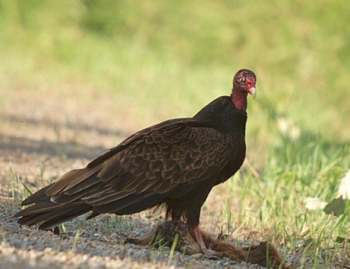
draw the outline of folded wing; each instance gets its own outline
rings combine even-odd
[[[136,133],[117,146],[89,163],[85,168],[73,170],[62,176],[60,180],[40,190],[23,201],[23,205],[31,205],[18,213],[21,218],[19,222],[23,224],[40,224],[43,229],[91,210],[93,216],[103,213],[130,214],[155,206],[163,202],[168,198],[180,196],[190,191],[201,183],[213,179],[226,165],[231,151],[229,138],[207,124],[190,119],[176,119],[159,124]]]

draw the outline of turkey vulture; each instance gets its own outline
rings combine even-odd
[[[209,193],[214,186],[227,180],[240,168],[245,158],[246,149],[245,140],[245,129],[247,117],[247,95],[255,93],[256,76],[251,70],[243,69],[237,72],[233,79],[232,95],[219,97],[207,105],[191,118],[181,118],[168,120],[137,132],[115,147],[90,162],[85,168],[72,170],[63,175],[59,180],[41,189],[24,200],[21,205],[30,205],[16,214],[19,224],[28,225],[39,225],[39,229],[49,229],[63,222],[90,211],[89,218],[105,213],[114,213],[118,215],[132,214],[162,204],[166,205],[166,218],[175,222],[184,220],[190,233],[198,244],[203,253],[207,254],[211,252],[204,243],[202,232],[199,228],[200,210]]]

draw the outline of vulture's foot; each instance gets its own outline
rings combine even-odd
[[[214,250],[207,248],[203,249],[201,249],[201,250],[203,254],[207,259],[216,260],[220,258],[221,257],[223,257],[223,254]]]
[[[173,247],[177,250],[186,254],[204,253],[196,242],[193,237],[189,232],[188,226],[182,222],[167,221],[163,223],[154,227],[151,231],[141,238],[127,238],[124,243],[129,243],[146,246],[163,247],[161,246]],[[208,256],[213,256],[217,252],[208,250],[210,251],[207,252]]]
[[[189,229],[189,232],[195,241],[198,245],[201,251],[207,258],[212,259],[218,259],[218,258],[223,256],[223,253],[219,252],[209,248],[205,239],[208,236],[204,234],[205,233],[200,230],[199,226],[195,226],[195,227]]]
[[[152,231],[142,238],[138,239],[127,239],[126,242],[145,246],[146,245],[157,247],[167,246],[175,249],[183,253],[193,255],[191,254],[202,253],[206,257],[211,259],[215,258],[226,257],[235,261],[241,261],[256,264],[270,268],[288,269],[292,269],[292,267],[287,266],[274,247],[265,241],[257,245],[246,248],[242,248],[223,240],[216,239],[196,227],[196,229],[189,229],[185,223],[181,222],[176,222],[168,221],[154,227]]]

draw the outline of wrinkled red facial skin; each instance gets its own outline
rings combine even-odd
[[[247,90],[251,88],[255,87],[255,80],[251,79],[247,79],[246,82],[246,88]]]
[[[251,71],[246,69],[241,69],[243,70],[238,71],[234,77],[233,84],[234,91],[235,90],[243,90],[247,91],[249,89],[253,87],[255,87],[256,82],[256,78],[255,74]]]
[[[256,78],[255,73],[247,69],[243,69],[238,71],[234,77],[233,83],[233,87],[231,97],[232,102],[235,108],[242,111],[246,111],[247,107],[247,100],[248,90],[256,86]]]

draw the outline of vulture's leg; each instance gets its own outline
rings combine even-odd
[[[204,255],[211,259],[221,257],[222,255],[222,253],[216,251],[208,248],[206,244],[204,238],[203,233],[200,229],[198,224],[197,226],[191,227],[190,228],[190,233],[198,245],[199,245],[200,249]]]
[[[206,244],[203,232],[201,231],[199,227],[199,223],[201,207],[205,200],[210,190],[209,188],[208,190],[201,193],[196,197],[197,199],[193,201],[191,207],[187,209],[186,214],[187,224],[189,229],[189,233],[190,233],[204,255],[205,255],[209,258],[216,258],[222,256],[222,253],[216,251],[209,248]]]

